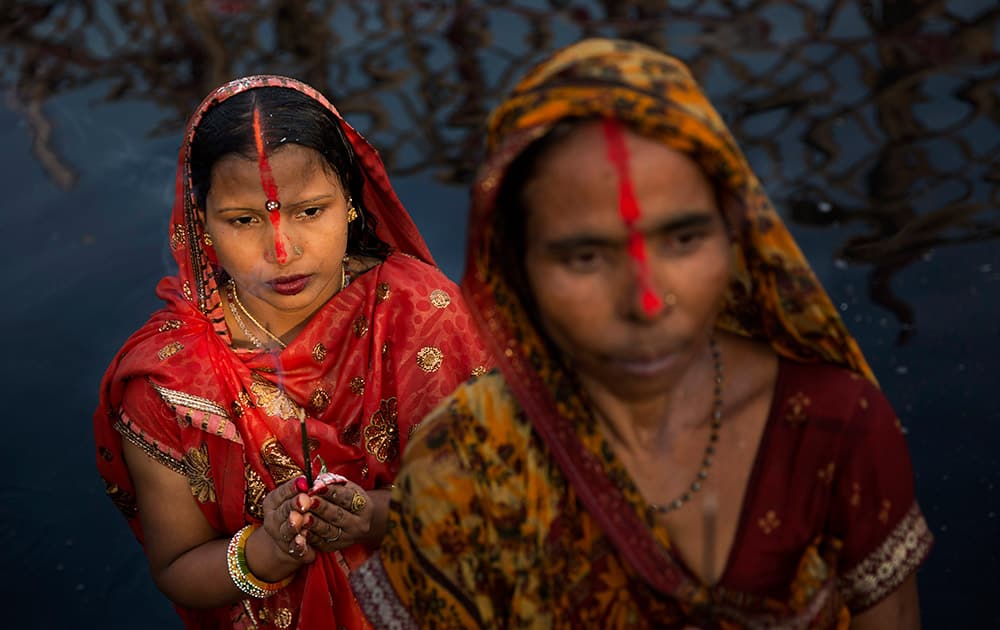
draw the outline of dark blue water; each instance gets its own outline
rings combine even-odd
[[[246,0],[207,2],[204,14],[187,13],[180,2],[155,3],[149,14],[139,3],[25,2],[0,8],[3,102],[0,108],[0,166],[4,196],[1,258],[6,282],[0,326],[7,346],[0,379],[9,407],[1,452],[8,471],[0,485],[0,547],[6,569],[0,577],[8,627],[176,628],[180,623],[150,581],[142,553],[104,492],[94,467],[91,421],[100,376],[117,347],[158,305],[152,288],[172,267],[166,235],[181,122],[210,88],[235,75],[268,70],[304,78],[324,90],[387,156],[395,185],[444,270],[457,280],[462,269],[468,177],[480,152],[482,118],[512,77],[547,51],[589,33],[632,36],[658,45],[688,60],[737,136],[868,358],[907,428],[919,496],[938,543],[919,575],[925,628],[999,626],[1000,617],[1000,402],[996,360],[1000,347],[1000,13],[994,2],[969,0],[917,5],[905,2],[681,2],[664,11],[633,2],[317,2],[297,11]]]

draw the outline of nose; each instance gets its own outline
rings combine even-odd
[[[669,290],[669,275],[662,270],[654,270],[645,265],[633,261],[628,272],[629,278],[626,282],[628,317],[634,321],[646,323],[652,323],[668,315],[677,301],[676,295]]]
[[[293,235],[284,230],[275,222],[272,227],[271,233],[266,240],[264,247],[264,260],[273,264],[284,265],[300,257],[303,252],[302,248],[294,243],[292,239]]]

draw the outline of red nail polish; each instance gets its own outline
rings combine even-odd
[[[295,483],[296,489],[300,492],[304,493],[309,491],[309,488],[307,484],[306,479],[302,476],[296,478]]]
[[[310,510],[316,510],[320,507],[321,503],[320,499],[314,497],[312,500],[310,507]]]
[[[304,517],[303,526],[305,528],[307,528],[311,527],[315,520],[312,514],[308,514]]]

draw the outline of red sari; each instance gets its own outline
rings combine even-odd
[[[191,119],[179,159],[177,196],[171,223],[171,247],[180,272],[161,281],[156,292],[167,304],[124,344],[103,378],[100,403],[94,419],[98,467],[110,495],[141,542],[144,536],[133,487],[122,454],[122,438],[131,441],[160,463],[189,478],[193,495],[206,518],[222,537],[230,536],[248,523],[261,522],[263,496],[278,485],[302,473],[304,464],[298,418],[300,409],[306,413],[313,473],[323,465],[370,490],[392,483],[410,435],[422,418],[462,381],[487,369],[487,357],[456,286],[436,268],[419,233],[393,192],[376,151],[341,119],[343,129],[358,155],[365,180],[362,206],[378,219],[378,236],[393,248],[386,260],[355,279],[314,315],[300,334],[280,353],[234,350],[225,321],[214,272],[193,201],[188,160],[192,136],[203,114],[216,103],[248,89],[274,85],[299,90],[340,116],[323,97],[304,84],[280,77],[250,77],[225,85],[209,96]],[[275,596],[211,610],[177,609],[189,627],[355,628],[367,626],[348,587],[347,573],[373,551],[358,544],[341,552],[320,553],[316,562],[299,570],[293,582]]]

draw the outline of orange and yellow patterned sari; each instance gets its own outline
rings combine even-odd
[[[466,274],[462,285],[476,320],[495,349],[499,370],[459,388],[411,441],[393,496],[390,532],[379,553],[351,575],[351,584],[373,624],[403,627],[798,628],[845,628],[853,614],[873,605],[896,589],[927,555],[932,539],[914,497],[911,465],[898,419],[874,382],[867,364],[723,123],[681,62],[636,43],[593,39],[563,49],[526,76],[490,119],[487,160],[474,187]],[[550,352],[499,265],[493,245],[497,192],[512,160],[561,120],[610,117],[695,159],[715,184],[734,239],[735,268],[718,327],[769,343],[780,358],[772,407],[751,475],[732,550],[718,583],[703,584],[684,562],[602,434],[572,374]]]
[[[104,377],[95,423],[98,467],[110,495],[141,542],[144,534],[133,487],[122,457],[122,438],[131,441],[163,465],[190,478],[191,491],[209,522],[223,536],[230,536],[249,522],[261,522],[263,497],[274,487],[302,473],[304,458],[297,414],[304,410],[311,442],[310,455],[314,475],[323,465],[370,490],[391,485],[410,434],[430,409],[472,374],[486,372],[487,355],[456,286],[436,268],[419,233],[393,191],[377,152],[341,119],[344,132],[357,153],[364,177],[363,208],[377,218],[378,236],[393,249],[385,261],[357,277],[317,312],[299,335],[281,353],[235,350],[225,323],[216,280],[191,192],[189,154],[194,131],[205,112],[217,103],[243,91],[271,86],[295,89],[315,99],[340,118],[325,98],[304,84],[281,77],[260,76],[241,79],[219,88],[205,100],[190,121],[179,159],[176,198],[170,226],[170,245],[180,273],[162,280],[156,292],[167,304],[125,342]],[[324,553],[275,596],[212,610],[177,609],[189,627],[332,628],[367,626],[348,587],[347,572],[370,555],[372,550],[356,545],[341,552]]]

